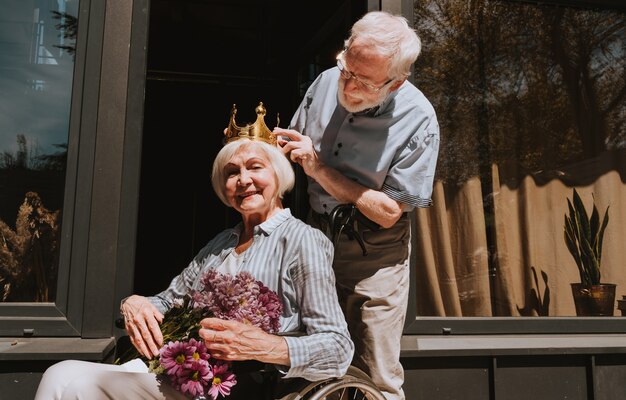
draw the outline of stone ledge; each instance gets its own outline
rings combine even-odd
[[[612,354],[621,353],[626,353],[626,334],[601,334],[597,335],[585,334],[567,335],[446,335],[442,336],[416,335],[405,335],[402,339],[402,357],[477,356],[522,355]]]
[[[67,338],[16,338],[6,337],[0,339],[0,361],[11,360],[59,360],[72,359],[94,361],[102,361],[109,357],[115,348],[115,337],[92,339],[85,339],[77,337]]]

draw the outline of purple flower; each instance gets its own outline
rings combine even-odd
[[[257,299],[260,304],[259,309],[267,316],[268,322],[267,326],[263,326],[263,329],[271,333],[276,333],[279,329],[279,319],[282,313],[282,304],[277,294],[265,286],[261,282],[257,282],[261,289]]]
[[[194,303],[194,307],[206,308],[210,309],[214,303],[214,299],[213,292],[204,292],[194,291],[191,295],[192,299]]]
[[[209,270],[201,278],[202,287],[200,291],[192,291],[181,304],[177,303],[165,315],[161,328],[168,343],[161,348],[159,360],[160,367],[151,371],[168,376],[173,387],[182,393],[194,396],[203,395],[208,396],[214,400],[220,395],[224,397],[230,395],[232,387],[237,383],[235,375],[230,369],[230,363],[212,359],[203,341],[198,338],[197,329],[200,319],[209,316],[235,321],[259,327],[270,334],[279,331],[282,311],[282,304],[279,296],[248,272],[242,272],[236,275],[222,274],[214,270]]]
[[[231,389],[237,382],[234,374],[230,370],[230,364],[226,362],[218,361],[212,366],[213,377],[211,385],[208,391],[208,394],[212,400],[218,399],[217,398],[220,393],[224,397],[230,395]]]

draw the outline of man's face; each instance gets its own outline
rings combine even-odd
[[[355,113],[377,106],[382,103],[392,90],[398,88],[388,75],[389,59],[381,56],[371,49],[355,40],[344,53],[340,60],[344,67],[344,72],[339,79],[338,97],[340,104],[350,112]]]
[[[346,81],[340,77],[339,85],[338,98],[339,102],[348,112],[355,113],[378,106],[382,103],[391,91],[389,87],[381,89],[378,93],[372,94],[363,94],[356,91],[350,91],[346,87]]]

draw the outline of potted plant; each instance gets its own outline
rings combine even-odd
[[[580,282],[571,284],[577,315],[582,316],[612,316],[614,311],[615,290],[616,284],[601,283],[601,261],[603,238],[609,220],[608,211],[608,205],[601,221],[594,197],[592,212],[589,216],[581,199],[576,190],[573,188],[573,200],[568,199],[568,208],[569,212],[565,214],[564,238],[568,248],[577,265],[580,277]]]

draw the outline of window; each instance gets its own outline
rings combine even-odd
[[[415,2],[415,26],[425,46],[415,68],[415,83],[435,105],[441,129],[441,148],[432,208],[417,211],[417,219],[416,299],[417,316],[462,317],[575,317],[576,313],[570,284],[580,281],[578,270],[564,240],[564,217],[575,188],[589,211],[594,200],[601,214],[609,207],[609,221],[604,239],[601,264],[602,282],[617,284],[616,298],[626,294],[626,270],[623,265],[626,228],[622,222],[626,204],[626,14],[621,9],[580,7],[529,2],[493,1],[422,0]]]
[[[77,21],[78,1],[11,1],[4,9],[0,24],[0,169],[0,302],[54,302],[56,297],[61,229],[61,211],[63,206],[71,98]]]

